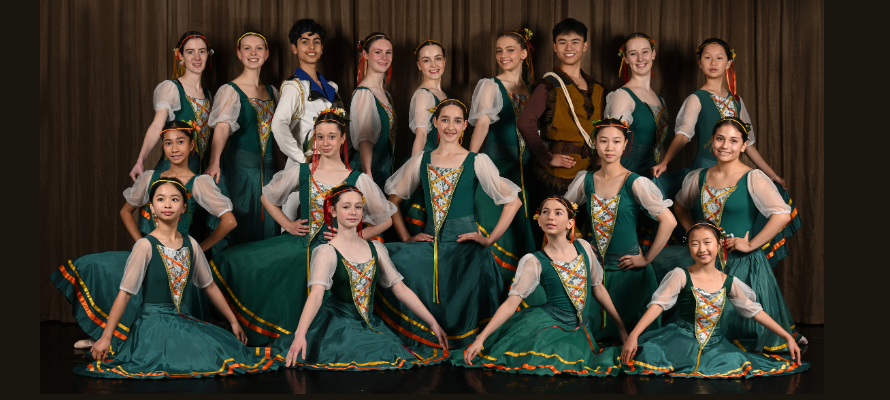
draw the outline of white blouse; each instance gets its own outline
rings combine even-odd
[[[541,268],[541,263],[535,255],[530,253],[522,257],[518,263],[513,282],[508,295],[518,295],[524,299],[536,289],[540,282]],[[588,277],[591,287],[602,284],[603,275],[603,271],[602,267],[595,257],[591,245],[586,241],[582,239],[578,239],[584,250],[589,261],[589,272]]]
[[[499,85],[491,78],[484,78],[479,80],[473,94],[471,106],[468,120],[469,124],[475,126],[477,122],[481,117],[486,116],[490,119],[490,124],[493,124],[499,120],[499,114],[503,107],[503,101]]]
[[[679,268],[675,268],[664,277],[660,285],[653,295],[647,308],[654,304],[659,305],[665,310],[672,308],[676,304],[680,291],[686,286],[686,275],[683,269]],[[761,304],[757,303],[755,292],[741,280],[734,277],[732,287],[727,296],[740,315],[745,318],[752,318],[763,309]]]
[[[145,238],[141,238],[135,244],[127,260],[123,277],[120,285],[120,289],[134,295],[138,293],[140,289],[148,266],[151,260],[152,254],[152,246],[150,241]],[[192,269],[188,279],[197,287],[203,289],[213,282],[209,264],[198,242],[190,236],[186,236],[191,242],[193,252],[189,255],[193,262]]]
[[[428,110],[437,106],[434,95],[430,91],[423,89],[419,89],[414,92],[411,101],[409,111],[409,129],[416,133],[416,128],[422,128],[426,129],[428,133],[433,129],[432,119],[434,114]]]
[[[695,135],[695,128],[702,105],[697,95],[691,94],[684,102],[680,109],[675,122],[675,134],[686,136],[690,142]],[[739,117],[743,122],[751,124],[751,120],[746,108],[744,101],[739,97],[741,109],[739,113]],[[755,142],[754,129],[752,127],[748,134],[748,146],[752,146]],[[724,98],[715,97],[730,104],[730,97]]]
[[[200,175],[195,177],[192,187],[192,195],[200,206],[216,217],[220,217],[227,212],[232,211],[233,207],[231,200],[222,194],[220,189],[209,175]],[[153,174],[154,170],[148,170],[139,176],[133,186],[124,190],[123,195],[128,203],[135,208],[139,208],[149,203],[150,189],[151,178]]]
[[[635,200],[644,207],[653,218],[657,218],[662,212],[674,203],[669,199],[664,199],[663,195],[655,184],[648,178],[640,176],[633,183],[631,187]],[[585,204],[588,200],[586,195],[584,181],[588,171],[579,171],[574,179],[570,184],[564,197],[568,200],[577,204]]]
[[[153,105],[155,112],[163,109],[167,110],[167,121],[171,121],[175,119],[175,116],[174,112],[180,110],[181,106],[180,101],[180,94],[178,88],[175,83],[169,80],[166,80],[157,85],[153,93]]]
[[[333,245],[329,244],[323,244],[314,249],[311,256],[309,287],[315,284],[324,286],[326,290],[330,290],[332,286],[333,282],[332,278],[336,270],[338,264],[337,253]],[[377,266],[379,270],[379,274],[377,284],[381,287],[388,289],[398,282],[404,279],[402,275],[397,271],[391,260],[387,250],[383,244],[377,241],[370,241],[375,248],[377,253]]]
[[[236,132],[241,127],[237,122],[241,109],[240,95],[235,88],[227,84],[223,84],[217,91],[208,123],[208,125],[211,129],[215,128],[218,123],[227,123],[230,128],[229,134]],[[279,97],[278,90],[273,87],[273,99],[277,104]]]
[[[375,145],[379,139],[381,128],[381,123],[377,108],[377,99],[371,90],[356,90],[352,98],[350,109],[350,135],[354,149],[359,150],[361,141],[367,141]]]
[[[747,188],[756,208],[766,217],[768,218],[775,214],[791,213],[791,206],[785,202],[776,187],[763,171],[755,169],[748,173],[747,184]],[[697,207],[700,195],[699,188],[699,174],[702,169],[696,169],[689,173],[685,178],[681,189],[676,196],[677,203],[687,210]]]

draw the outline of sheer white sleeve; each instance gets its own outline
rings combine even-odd
[[[272,132],[276,142],[283,153],[293,160],[299,162],[305,159],[301,146],[290,129],[290,124],[294,116],[302,115],[303,109],[303,99],[301,96],[302,92],[299,80],[287,80],[282,85],[282,91],[273,116],[272,125]]]
[[[690,141],[695,135],[695,128],[701,108],[701,104],[697,95],[693,94],[688,96],[680,108],[675,121],[675,134],[686,136]]]
[[[732,287],[729,294],[729,299],[740,315],[745,318],[752,318],[763,309],[760,303],[756,302],[756,296],[754,291],[741,280],[735,277],[734,276]]]
[[[378,286],[388,289],[398,282],[403,280],[404,278],[397,270],[391,260],[387,250],[383,244],[375,240],[370,241],[375,248],[377,253],[377,261],[380,274],[377,282]]]
[[[272,204],[281,207],[287,201],[290,194],[299,189],[300,163],[293,163],[283,170],[274,174],[270,182],[262,188],[262,195]]]
[[[748,175],[747,183],[749,192],[755,206],[764,216],[768,218],[775,214],[785,214],[791,212],[791,206],[785,202],[775,185],[764,172],[758,169],[754,169]]]
[[[486,154],[480,153],[476,155],[474,162],[474,170],[481,187],[489,197],[491,197],[496,205],[502,205],[513,201],[521,190],[517,185],[508,179],[500,176],[499,172],[496,166]]]
[[[378,141],[381,129],[381,123],[377,108],[375,95],[369,90],[356,90],[352,98],[350,109],[350,135],[354,149],[359,150],[361,141],[367,141],[374,144]]]
[[[606,104],[603,115],[605,117],[618,118],[621,120],[626,121],[629,125],[633,123],[633,119],[632,114],[635,108],[635,102],[628,92],[620,88],[606,95]]]
[[[193,237],[189,236],[188,237],[191,242],[195,260],[193,267],[193,272],[191,275],[191,282],[197,287],[201,289],[205,288],[213,282],[212,276],[208,261],[198,242]]]
[[[503,101],[499,86],[492,78],[485,78],[479,80],[473,94],[471,106],[468,120],[469,124],[475,126],[477,121],[483,116],[487,116],[492,124],[499,120],[499,113],[503,107]]]
[[[662,212],[674,203],[669,199],[664,199],[663,195],[656,185],[648,178],[641,176],[632,183],[632,189],[634,196],[638,203],[642,205],[653,218],[657,218]]]
[[[357,180],[356,186],[362,193],[365,201],[363,211],[363,221],[372,225],[378,225],[384,222],[397,212],[397,208],[392,202],[391,203],[369,175],[362,173]]]
[[[307,285],[308,288],[315,284],[324,286],[325,290],[330,290],[332,286],[333,282],[332,278],[335,272],[338,262],[336,249],[330,244],[324,244],[317,247],[312,251],[310,269],[310,279]]]
[[[744,101],[740,98],[740,119],[746,123],[751,124],[751,120],[745,105]],[[747,145],[752,147],[755,143],[755,138],[754,134],[753,123],[748,135]]]
[[[584,204],[587,202],[585,188],[585,184],[584,184],[587,172],[586,170],[582,170],[577,173],[575,177],[568,187],[564,197],[571,202],[578,204]]]
[[[278,103],[280,98],[278,89],[273,86],[272,85],[272,90],[275,102],[277,106],[277,102]]]
[[[662,306],[663,310],[668,310],[673,307],[676,303],[680,292],[686,284],[686,279],[685,272],[680,268],[675,268],[666,275],[663,279],[653,295],[650,302],[647,306],[647,308],[655,304]]]
[[[147,170],[138,176],[135,183],[130,187],[124,190],[123,195],[125,198],[127,203],[135,208],[139,208],[149,203],[149,193],[151,178],[154,172],[153,170]]]
[[[696,205],[699,199],[699,176],[701,169],[696,169],[687,174],[683,182],[682,187],[677,194],[675,199],[677,203],[687,210],[692,210]]]
[[[219,123],[227,123],[230,128],[229,134],[238,130],[241,126],[236,122],[240,114],[241,104],[239,95],[235,88],[227,84],[223,84],[217,91],[208,122],[209,128],[214,128]]]
[[[138,293],[141,287],[145,272],[152,256],[152,249],[151,244],[148,239],[140,238],[135,244],[127,260],[122,280],[119,289],[134,295]]]
[[[412,97],[409,110],[409,128],[413,133],[418,128],[424,128],[428,132],[432,130],[432,114],[428,109],[436,107],[435,97],[429,91],[421,89],[417,89]]]
[[[154,110],[158,111],[163,109],[168,111],[167,121],[172,121],[175,117],[174,112],[180,110],[180,93],[175,83],[169,80],[165,80],[156,86],[153,95],[153,102]]]
[[[601,284],[604,276],[603,268],[595,256],[592,247],[589,242],[583,239],[578,239],[583,249],[585,250],[587,259],[590,260],[589,272],[588,279],[591,286],[596,286]]]
[[[419,152],[414,155],[385,182],[384,189],[385,193],[389,195],[396,195],[403,199],[408,199],[414,191],[420,184],[421,175],[420,170],[422,159],[424,152]]]
[[[540,283],[541,265],[537,257],[532,254],[527,254],[522,257],[518,263],[513,282],[507,295],[517,295],[524,299],[528,297]]]
[[[223,195],[211,176],[207,175],[199,175],[194,181],[192,191],[196,201],[203,208],[216,217],[220,217],[226,212],[233,210],[233,205],[230,199]]]

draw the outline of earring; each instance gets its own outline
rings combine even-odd
[[[462,141],[464,136],[464,130],[463,132],[462,130],[461,135],[459,139],[459,144],[462,145]]]

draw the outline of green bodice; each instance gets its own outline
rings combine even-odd
[[[372,255],[369,261],[362,263],[354,263],[347,260],[335,249],[337,256],[337,266],[332,278],[331,297],[337,300],[354,305],[356,313],[368,322],[370,316],[373,312],[373,300],[379,273],[378,257],[375,246],[368,240]]]
[[[736,237],[744,237],[748,231],[750,240],[755,233],[753,229],[759,213],[748,190],[747,179],[751,171],[745,173],[733,187],[719,189],[715,189],[707,185],[707,169],[701,169],[699,176],[699,203],[691,210],[694,220],[705,219],[724,229],[727,233],[731,233]],[[729,259],[742,256],[746,253],[733,252],[728,255]]]
[[[710,92],[703,90],[697,90],[694,94],[698,97],[701,107],[694,130],[696,135],[699,139],[698,149],[696,154],[696,158],[703,158],[711,161],[716,164],[716,157],[713,153],[711,147],[713,130],[718,121],[724,117],[723,113],[718,108],[719,101],[713,97]],[[741,109],[740,103],[731,95],[729,95],[729,104],[720,104],[720,108],[728,108],[735,111],[731,114],[740,118],[739,113]]]
[[[184,121],[188,122],[193,121],[197,129],[193,133],[192,137],[195,142],[195,149],[188,155],[188,167],[196,174],[200,174],[204,165],[202,161],[210,140],[210,130],[207,124],[212,107],[210,93],[205,87],[204,92],[204,99],[198,99],[188,96],[178,79],[171,80],[176,86],[178,90],[180,101],[180,109],[173,112],[174,116],[174,120]],[[155,169],[162,172],[168,170],[170,166],[170,161],[163,154]]]
[[[427,133],[425,145],[422,151],[431,151],[435,150],[438,146],[438,138],[437,129],[433,121],[431,130]],[[441,100],[431,91],[422,87],[421,90],[425,90],[433,96],[435,100],[435,104],[438,105]],[[432,115],[430,119],[433,119]]]
[[[195,175],[184,183],[187,193],[187,207],[186,211],[178,222],[177,229],[183,236],[188,236],[194,212],[200,206],[194,198],[192,190],[194,181],[199,175]],[[157,222],[152,215],[149,203],[142,207],[138,220],[138,226],[140,231],[146,235],[153,231],[157,226]],[[149,187],[149,192],[151,187],[157,180],[161,179],[161,175],[162,171],[158,170],[154,170]]]
[[[464,233],[476,231],[477,227],[473,219],[474,207],[474,197],[479,184],[475,174],[474,163],[476,153],[469,153],[459,168],[440,168],[433,166],[430,162],[430,152],[424,152],[420,166],[421,183],[427,212],[427,219],[426,232],[442,239],[443,226],[452,224],[456,233]],[[446,241],[456,241],[456,235],[446,235]]]
[[[733,276],[727,275],[723,285],[718,291],[710,293],[694,286],[688,271],[685,267],[683,271],[686,276],[686,283],[683,289],[679,292],[676,305],[679,319],[679,325],[687,327],[693,331],[693,335],[698,343],[698,360],[700,360],[702,350],[709,344],[716,345],[722,340],[723,330],[720,324],[732,286]]]
[[[585,177],[585,191],[593,234],[593,245],[597,252],[597,256],[604,267],[608,264],[617,263],[618,255],[623,256],[630,250],[638,247],[637,229],[636,231],[638,216],[643,206],[637,202],[632,189],[633,182],[641,176],[631,171],[618,193],[614,197],[607,199],[602,198],[596,195],[593,177],[593,172],[588,172]]]
[[[184,295],[186,290],[192,290],[191,273],[194,266],[194,254],[189,237],[185,235],[182,236],[183,243],[181,248],[173,249],[162,245],[158,239],[151,235],[144,237],[149,241],[152,247],[152,255],[144,276],[140,290],[143,297],[143,304],[173,304],[179,312],[183,298],[189,298]]]
[[[376,107],[381,125],[380,134],[377,141],[372,148],[373,154],[371,163],[374,181],[382,187],[385,182],[393,173],[395,146],[396,124],[396,117],[394,111],[383,104],[372,94],[375,98]],[[362,169],[360,150],[350,162],[350,169],[361,171]],[[370,91],[370,89],[365,87],[357,87],[356,92],[360,90],[366,90]],[[394,104],[388,92],[386,94],[390,104]],[[355,91],[352,96],[355,97]]]
[[[355,186],[361,172],[354,169],[343,182],[329,187],[314,180],[311,175],[311,163],[301,163],[299,170],[300,219],[304,219],[309,221],[310,226],[318,226],[315,228],[310,227],[309,241],[311,247],[328,242],[324,237],[324,232],[329,232],[328,226],[324,223],[323,200],[329,194],[331,189],[344,184]],[[333,227],[337,226],[336,219],[332,223]]]
[[[660,156],[657,152],[667,136],[668,128],[668,117],[663,98],[659,97],[661,109],[657,111],[647,103],[640,100],[629,88],[620,88],[630,95],[635,104],[634,110],[632,113],[633,122],[631,126],[633,144],[631,146],[645,152],[639,157],[653,157],[658,163]],[[618,118],[621,116],[613,116]]]
[[[586,253],[578,240],[575,240],[574,245],[580,257],[568,263],[558,263],[553,261],[543,250],[533,253],[541,265],[540,285],[545,289],[547,301],[543,307],[545,311],[558,321],[569,327],[574,328],[587,318],[588,312],[588,299],[591,287],[589,281],[590,261],[587,257]]]
[[[272,163],[272,152],[269,148],[271,135],[271,122],[275,109],[275,98],[271,85],[266,85],[271,101],[264,101],[249,98],[235,83],[227,83],[236,90],[240,97],[241,109],[237,121],[239,129],[232,133],[228,140],[229,146],[243,151],[262,154],[264,163]]]
[[[504,162],[518,163],[521,156],[523,165],[527,164],[530,158],[530,153],[525,151],[525,143],[518,130],[516,122],[525,100],[520,98],[519,103],[514,100],[497,77],[491,79],[499,86],[503,106],[498,114],[499,120],[489,125],[489,130],[482,148],[480,152],[489,156],[499,169],[504,170]]]

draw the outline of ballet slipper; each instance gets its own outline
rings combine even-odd
[[[75,350],[76,349],[87,349],[91,348],[94,344],[96,340],[90,339],[84,339],[77,341],[74,345]]]

